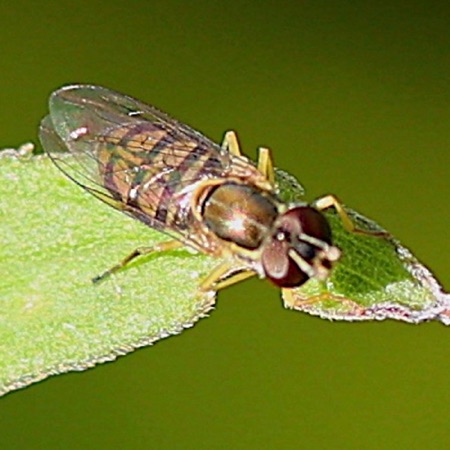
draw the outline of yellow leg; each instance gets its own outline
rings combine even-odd
[[[218,282],[214,287],[214,290],[217,291],[225,288],[232,285],[249,278],[256,275],[256,272],[255,272],[247,270],[245,271],[239,272],[222,281]]]
[[[212,270],[208,276],[201,282],[199,289],[202,291],[207,291],[212,290],[217,291],[231,285],[255,275],[257,274],[252,271],[246,270],[238,272],[225,279],[221,279],[227,276],[228,273],[232,272],[235,262],[224,262]]]
[[[295,292],[295,289],[289,288],[282,288],[282,296],[285,307],[289,309],[294,309],[298,308],[302,306],[310,305],[321,301],[328,300],[342,300],[342,299],[332,296],[332,294],[326,292],[322,294],[317,295],[307,298],[302,296],[299,292]]]
[[[268,148],[260,147],[259,150],[258,160],[258,164],[257,168],[262,174],[269,182],[273,187],[275,183],[275,178],[273,162],[270,150]],[[236,133],[233,131],[227,131],[224,136],[224,138],[221,146],[223,150],[229,151],[232,155],[241,157],[242,155]]]
[[[305,310],[303,309],[315,303],[325,301],[331,301],[340,302],[347,306],[352,313],[357,314],[363,314],[364,308],[359,305],[355,302],[351,300],[344,297],[335,296],[328,292],[326,292],[307,298],[302,296],[298,291],[294,293],[295,289],[286,288],[282,288],[282,295],[284,306],[289,309]]]
[[[237,137],[236,133],[235,132],[230,130],[225,133],[223,141],[221,146],[223,150],[225,150],[229,151],[232,155],[237,156],[242,156],[242,155]]]
[[[282,296],[283,302],[285,307],[289,309],[293,309],[297,306],[298,300],[295,296],[293,292],[293,289],[289,288],[282,288]]]
[[[344,228],[348,231],[353,233],[384,237],[389,236],[389,233],[382,231],[373,231],[361,229],[356,226],[351,219],[345,210],[340,200],[336,196],[332,195],[327,195],[320,198],[313,202],[313,205],[316,209],[321,210],[327,209],[331,207],[334,207],[342,221]]]
[[[115,273],[124,267],[129,263],[136,258],[140,256],[158,252],[164,252],[180,248],[185,245],[181,242],[176,240],[168,241],[156,244],[150,247],[140,247],[136,249],[126,257],[120,262],[112,267],[101,274],[93,278],[92,281],[93,283],[97,283],[101,281],[112,274]]]
[[[272,186],[276,185],[275,184],[275,176],[273,162],[270,149],[263,147],[259,148],[258,166],[258,170],[265,176]]]

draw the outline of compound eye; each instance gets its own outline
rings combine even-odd
[[[331,230],[327,220],[318,210],[309,206],[299,206],[287,211],[276,221],[277,231],[269,241],[265,243],[261,258],[265,275],[277,286],[289,288],[303,285],[309,278],[317,276],[320,280],[326,277],[331,267],[331,262],[336,260],[339,254],[336,248],[332,247]]]
[[[288,255],[290,245],[287,241],[274,238],[266,245],[262,254],[262,263],[266,277],[273,282],[277,286],[286,288],[299,286],[307,281],[309,278]]]
[[[308,235],[320,240],[330,245],[332,242],[331,230],[327,220],[323,215],[323,214],[314,208],[307,206],[302,206],[290,210],[283,214],[282,221],[283,227],[290,230],[292,234],[300,235],[300,233]]]

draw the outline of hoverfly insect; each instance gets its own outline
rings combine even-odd
[[[40,139],[44,148],[59,169],[74,182],[104,202],[151,227],[169,235],[172,240],[147,248],[138,248],[121,262],[94,279],[98,281],[115,272],[140,255],[171,250],[185,246],[222,259],[221,263],[199,284],[201,291],[218,290],[254,275],[267,279],[283,289],[298,287],[311,278],[325,279],[340,256],[340,250],[333,245],[330,227],[321,210],[334,206],[347,229],[357,231],[339,202],[334,196],[325,196],[311,204],[301,203],[287,204],[278,198],[271,155],[269,149],[261,148],[257,165],[242,155],[234,132],[228,131],[221,146],[149,105],[129,97],[98,86],[74,85],[61,88],[52,94],[49,101],[50,114],[43,119],[40,128]]]

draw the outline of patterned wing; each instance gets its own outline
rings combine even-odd
[[[62,88],[52,94],[49,102],[50,114],[42,122],[40,129],[40,138],[44,148],[55,163],[70,179],[103,201],[157,229],[164,231],[172,230],[188,237],[187,217],[189,204],[189,196],[196,183],[206,178],[223,178],[232,172],[251,177],[256,168],[246,159],[235,157],[196,131],[152,107],[130,97],[96,86],[75,85]]]

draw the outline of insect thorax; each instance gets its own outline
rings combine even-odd
[[[208,228],[216,234],[219,238],[236,244],[241,247],[252,250],[260,246],[270,230],[278,214],[275,198],[252,186],[239,184],[231,182],[226,182],[212,189],[203,204],[202,216]]]

